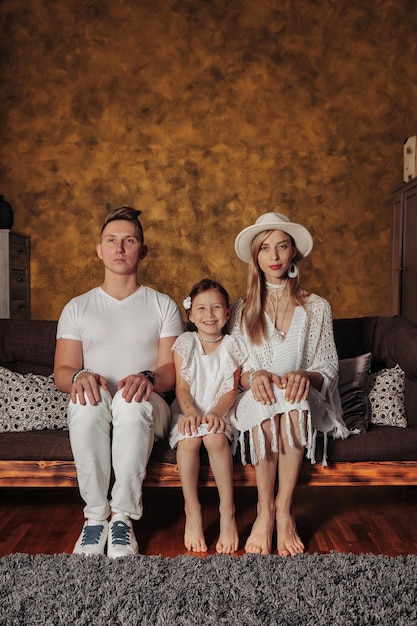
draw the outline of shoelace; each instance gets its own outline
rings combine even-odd
[[[125,523],[121,521],[115,521],[112,526],[112,545],[130,545],[130,527]]]
[[[81,544],[82,546],[89,545],[94,545],[99,543],[100,537],[103,530],[103,525],[85,525]]]

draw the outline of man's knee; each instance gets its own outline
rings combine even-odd
[[[69,427],[76,424],[80,424],[85,428],[89,429],[97,424],[106,423],[111,423],[111,407],[112,397],[108,390],[100,388],[101,399],[97,404],[93,405],[87,399],[86,404],[82,405],[78,400],[75,403],[70,400],[67,413],[68,415],[68,423]]]
[[[134,400],[127,402],[123,397],[123,390],[119,390],[115,395],[113,399],[112,406],[113,422],[117,424],[119,420],[122,420],[124,424],[130,423],[131,424],[141,423],[145,422],[148,424],[153,424],[153,416],[154,410],[152,404],[148,401],[143,401],[137,402]]]

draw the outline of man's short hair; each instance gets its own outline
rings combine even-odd
[[[141,215],[141,211],[131,207],[123,206],[124,207],[116,208],[109,212],[104,222],[101,231],[101,235],[105,227],[111,222],[118,220],[125,220],[130,222],[134,224],[138,231],[140,239],[143,244],[144,240],[144,235],[142,226],[139,220],[139,216]]]

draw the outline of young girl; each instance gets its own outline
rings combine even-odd
[[[220,503],[220,532],[216,547],[216,552],[229,554],[238,550],[238,538],[233,497],[233,466],[229,443],[234,441],[234,431],[228,419],[228,413],[235,401],[241,369],[246,353],[242,339],[222,333],[229,316],[229,298],[225,289],[218,283],[205,278],[193,287],[190,294],[184,301],[189,328],[193,328],[194,332],[185,332],[177,339],[173,347],[176,372],[176,399],[172,406],[173,419],[170,437],[171,448],[177,447],[177,460],[184,498],[186,516],[184,542],[187,550],[205,553],[208,549],[204,537],[201,508],[198,496],[198,483],[200,463],[200,450],[202,442],[208,453],[211,468],[218,488]]]

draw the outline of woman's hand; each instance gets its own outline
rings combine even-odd
[[[265,370],[258,370],[251,375],[249,385],[255,400],[264,404],[270,405],[275,401],[275,397],[272,385],[282,386],[280,377]]]
[[[280,377],[265,370],[260,370],[253,373],[250,384],[249,385],[255,400],[264,404],[271,405],[275,400],[272,384],[274,384],[285,390],[285,399],[291,403],[298,403],[303,399],[307,399],[310,391],[310,380],[309,373],[304,370],[299,370],[288,373]]]
[[[281,388],[285,390],[285,400],[291,403],[299,403],[302,399],[307,400],[309,393],[311,384],[309,374],[306,370],[298,370],[293,372],[290,372],[281,377]]]

